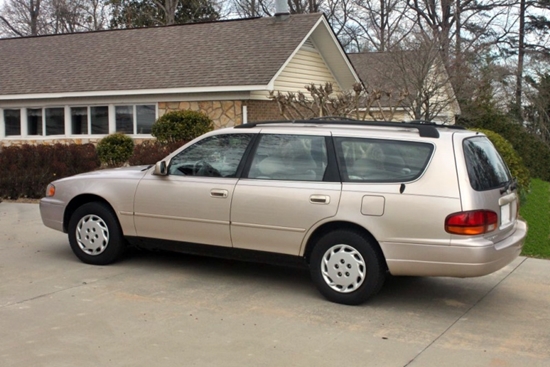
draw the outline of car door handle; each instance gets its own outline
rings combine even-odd
[[[330,196],[324,195],[311,195],[310,198],[310,202],[314,204],[329,204],[330,202]]]
[[[214,189],[210,191],[210,196],[216,198],[227,198],[228,196],[228,191],[223,189]]]

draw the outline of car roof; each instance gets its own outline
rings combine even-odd
[[[466,131],[464,127],[453,125],[438,125],[434,123],[422,121],[401,122],[379,121],[363,121],[344,118],[328,117],[304,120],[268,121],[258,122],[254,122],[236,126],[233,129],[248,129],[265,128],[296,129],[329,130],[335,133],[359,133],[367,130],[374,131],[383,131],[387,133],[413,133],[423,138],[439,138],[441,134],[448,134],[458,131]]]

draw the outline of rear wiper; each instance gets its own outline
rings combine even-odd
[[[510,190],[512,191],[517,189],[517,179],[515,178],[511,178],[505,185],[505,186],[501,188],[500,193],[502,194]]]

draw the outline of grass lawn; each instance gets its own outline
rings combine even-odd
[[[531,191],[527,197],[527,201],[520,209],[520,215],[528,222],[528,235],[521,255],[540,258],[546,258],[550,259],[550,183],[535,178],[531,182]]]

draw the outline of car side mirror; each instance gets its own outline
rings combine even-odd
[[[165,161],[160,161],[155,164],[155,165],[153,173],[155,175],[165,176],[168,174],[167,170],[167,166]]]

